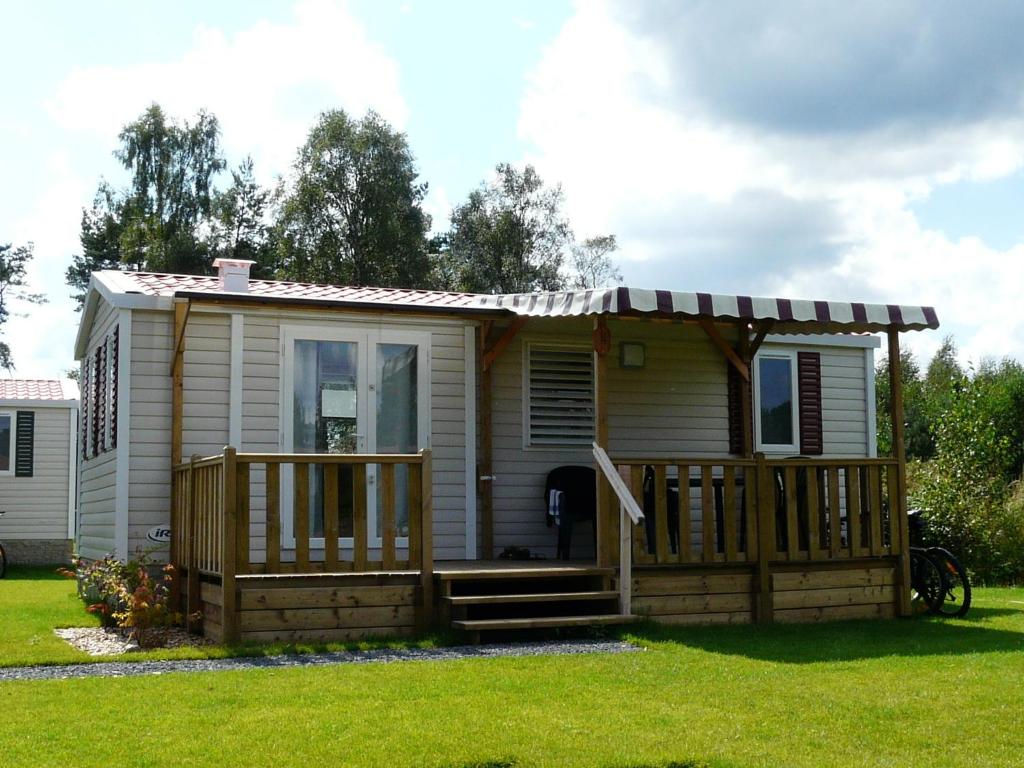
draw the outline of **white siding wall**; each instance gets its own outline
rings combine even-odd
[[[727,361],[698,326],[612,320],[609,324],[614,344],[608,358],[608,413],[610,453],[635,457],[728,457]],[[533,319],[493,365],[495,552],[511,544],[553,557],[557,534],[545,525],[544,485],[547,473],[557,466],[569,464],[592,465],[590,450],[524,448],[523,418],[524,345],[531,340],[559,340],[591,345],[591,321],[560,321]],[[864,350],[857,348],[802,346],[798,349],[821,352],[825,455],[867,456],[867,419]],[[619,341],[642,341],[647,351],[644,369],[624,369],[619,367]],[[591,527],[585,524],[578,527],[573,541],[573,556],[590,552]]]
[[[866,377],[866,360],[863,348],[818,346],[802,344],[788,346],[784,343],[764,343],[762,350],[789,349],[820,353],[821,371],[823,433],[824,456],[851,457],[863,457],[868,455],[868,413]]]
[[[115,510],[117,449],[112,449],[80,463],[78,551],[85,557],[96,558],[115,551]],[[114,328],[118,320],[118,312],[103,299],[99,299],[86,351],[87,358]],[[79,453],[84,435],[79,434]],[[85,402],[84,391],[81,403]],[[120,345],[126,344],[122,338]]]
[[[151,526],[169,523],[171,392],[170,368],[173,344],[173,316],[169,312],[135,311],[132,318],[130,435],[128,548],[130,554],[154,546],[145,537]]]
[[[431,446],[433,450],[434,534],[435,559],[463,559],[465,552],[465,512],[464,323],[459,321],[405,320],[398,318],[384,322],[377,318],[311,312],[284,314],[268,311],[246,312],[244,319],[244,339],[242,411],[242,450],[249,452],[279,452],[283,450],[280,420],[280,326],[313,323],[351,324],[385,330],[396,329],[431,333]],[[262,560],[265,543],[265,472],[260,468],[253,471],[251,509],[254,560]]]
[[[31,411],[35,413],[33,477],[15,477],[13,473],[0,475],[0,508],[8,513],[0,519],[0,539],[20,540],[65,540],[69,539],[68,522],[69,448],[70,430],[78,427],[70,422],[72,409],[34,406],[29,408],[11,407],[0,407],[0,411],[12,413],[12,431],[15,425],[17,411]],[[12,452],[11,465],[13,469],[14,456]]]
[[[608,358],[610,452],[648,457],[690,455],[711,456],[728,455],[726,362],[698,327],[681,325],[610,321],[613,346]],[[590,346],[592,322],[588,319],[566,321],[533,319],[493,366],[494,492],[495,552],[511,544],[553,557],[557,533],[545,525],[544,485],[548,471],[566,464],[593,465],[590,449],[570,448],[524,448],[523,424],[524,345],[530,341],[569,341]],[[617,344],[625,339],[645,342],[647,361],[643,369],[620,369]],[[582,524],[575,532],[572,555],[588,553],[592,534],[590,525]]]
[[[133,316],[131,498],[129,528],[129,550],[150,546],[144,538],[152,526],[169,522],[171,381],[169,373],[173,349],[173,322],[171,312],[135,312]],[[435,556],[440,559],[464,556],[464,410],[463,322],[432,321],[381,323],[378,318],[361,318],[377,327],[431,332],[432,444],[434,451],[434,518]],[[183,456],[218,454],[229,441],[231,317],[222,311],[211,312],[194,305],[188,320],[185,343],[183,437]],[[283,450],[279,420],[280,362],[280,326],[284,324],[360,322],[359,317],[311,312],[285,314],[268,310],[243,311],[242,418],[240,451],[277,452]],[[253,472],[251,507],[254,562],[264,559],[265,473],[261,467]]]

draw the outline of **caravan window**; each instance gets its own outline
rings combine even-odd
[[[554,346],[527,344],[525,392],[525,443],[529,447],[564,446],[591,446],[595,433],[594,375],[593,354],[588,346]]]
[[[12,414],[8,412],[0,413],[0,473],[9,473],[12,469],[13,443],[13,418]]]
[[[758,354],[756,362],[755,371],[755,407],[758,444],[761,449],[797,451],[797,428],[795,359],[793,353],[782,351]]]

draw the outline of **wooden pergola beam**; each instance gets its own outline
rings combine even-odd
[[[513,340],[519,332],[525,325],[527,321],[527,317],[516,317],[498,340],[491,346],[484,351],[482,357],[483,370],[488,371],[494,362]]]
[[[750,379],[750,374],[748,365],[725,339],[721,333],[711,320],[704,318],[699,318],[698,323],[706,334],[725,356],[744,380],[749,383]]]
[[[757,352],[775,325],[773,321],[767,321],[759,327],[754,339],[750,342],[748,355],[744,358],[747,362],[752,361]],[[746,333],[746,325],[740,330],[745,339]]]

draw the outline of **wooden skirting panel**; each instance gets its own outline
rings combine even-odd
[[[412,577],[403,575],[389,576],[342,575],[309,579],[285,578],[281,579],[265,578],[239,579],[238,595],[239,623],[242,641],[267,642],[324,641],[347,641],[373,636],[404,636],[414,633],[421,590]]]
[[[885,618],[894,616],[898,595],[895,568],[889,564],[853,568],[821,570],[796,569],[772,573],[774,620],[778,622],[805,622],[868,618]]]
[[[663,624],[704,624],[749,623],[752,619],[752,576],[750,571],[695,573],[693,569],[678,570],[654,569],[645,571],[634,571],[633,577],[632,608],[634,613]]]

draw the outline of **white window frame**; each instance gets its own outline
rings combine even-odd
[[[575,341],[538,339],[526,339],[523,344],[522,385],[522,441],[524,451],[552,451],[564,452],[568,450],[589,451],[589,444],[566,443],[556,444],[536,444],[531,443],[530,364],[532,349],[579,351],[589,352],[591,356],[593,420],[593,439],[596,439],[597,425],[597,381],[596,362],[592,345]]]
[[[0,470],[0,476],[10,476],[14,475],[16,458],[15,456],[16,446],[16,411],[2,410],[0,413],[0,417],[6,416],[10,418],[9,441],[9,461],[7,470]]]
[[[797,354],[796,350],[788,349],[773,348],[766,350],[759,350],[753,360],[752,382],[753,392],[755,444],[757,450],[767,453],[775,453],[798,454],[800,437]],[[794,442],[790,444],[767,444],[762,441],[760,377],[760,360],[765,359],[785,359],[789,361],[791,370],[792,426],[792,431]]]
[[[298,324],[281,326],[281,376],[280,397],[281,451],[287,454],[294,451],[293,393],[294,379],[294,345],[296,340],[357,343],[357,364],[360,374],[357,395],[358,422],[365,424],[365,431],[357,435],[357,453],[376,453],[376,392],[378,387],[375,351],[378,344],[409,344],[418,346],[417,374],[418,398],[418,444],[423,448],[431,448],[431,333],[427,331],[392,330],[354,324],[342,326],[337,325]],[[295,549],[293,504],[294,496],[294,470],[292,465],[284,464],[281,469],[280,498],[282,546],[287,549]],[[367,521],[368,547],[380,549],[383,543],[376,521],[376,473],[370,472],[368,476]],[[310,549],[324,549],[326,539],[310,537]],[[339,547],[350,549],[354,546],[353,537],[339,537]],[[396,537],[396,548],[409,548],[408,537]]]

